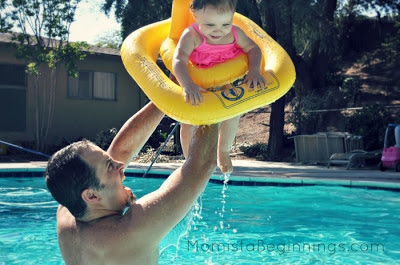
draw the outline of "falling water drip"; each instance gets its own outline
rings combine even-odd
[[[186,237],[187,238],[192,227],[195,223],[196,220],[202,220],[202,216],[201,215],[203,206],[202,203],[202,198],[203,194],[202,193],[197,201],[196,201],[188,215],[188,221],[186,227],[186,228],[179,236],[175,244],[170,244],[162,249],[159,256],[161,257],[164,252],[165,251],[169,248],[171,247],[175,247],[175,255],[173,259],[172,257],[171,263],[174,263],[177,258],[178,258],[179,246],[181,239]],[[197,226],[194,226],[193,230],[197,230]],[[208,238],[203,238],[204,241],[208,240]]]
[[[221,211],[219,212],[216,211],[215,213],[219,215],[220,218],[224,218],[226,199],[225,201],[226,196],[225,192],[228,188],[228,185],[230,174],[224,174],[223,176],[224,178],[222,192],[221,190],[222,198],[221,202],[222,204]],[[214,231],[218,230],[218,228],[221,230],[223,230],[225,226],[223,220],[220,220],[218,224],[218,226],[214,226]],[[228,227],[230,227],[229,224]]]

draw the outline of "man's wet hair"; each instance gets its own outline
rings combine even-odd
[[[91,166],[81,158],[81,154],[93,143],[88,140],[83,140],[69,145],[58,151],[49,159],[45,175],[46,184],[54,199],[69,210],[74,217],[81,218],[86,214],[87,205],[81,196],[82,191],[88,188],[101,189],[100,183],[96,176],[94,168]]]

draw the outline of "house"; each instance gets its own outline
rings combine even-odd
[[[146,104],[147,98],[125,69],[118,50],[108,48],[90,47],[91,53],[82,61],[78,62],[79,78],[68,77],[65,68],[61,67],[58,72],[55,99],[54,115],[52,121],[47,140],[47,145],[59,145],[66,142],[74,141],[81,137],[92,139],[102,130],[114,127],[119,129],[128,118]],[[0,33],[0,140],[17,144],[33,143],[35,136],[35,100],[32,83],[27,77],[25,70],[26,62],[19,60],[15,58],[15,49],[11,44],[11,34]]]

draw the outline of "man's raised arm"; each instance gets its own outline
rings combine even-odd
[[[204,189],[217,164],[217,155],[218,125],[211,125],[209,126],[200,126],[195,132],[189,150],[188,158],[182,166],[173,172],[161,186],[159,189],[139,199],[136,204],[132,205],[131,212],[127,212],[127,215],[131,214],[135,216],[131,218],[133,227],[140,231],[143,244],[158,244],[167,233],[186,215],[197,198]]]
[[[138,112],[125,122],[115,137],[107,151],[112,158],[118,161],[124,162],[126,167],[133,157],[138,154],[138,153],[154,131],[162,119],[164,115],[152,102],[150,102]]]

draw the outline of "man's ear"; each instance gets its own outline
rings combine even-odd
[[[93,190],[94,189],[89,188],[84,190],[83,190],[81,194],[82,199],[87,203],[95,203],[100,201],[101,199],[101,197],[99,197],[98,193]]]

